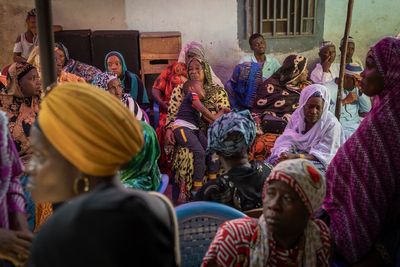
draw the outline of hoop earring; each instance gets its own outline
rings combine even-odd
[[[80,178],[75,178],[73,186],[73,190],[76,195],[79,195],[79,187],[80,181],[83,181],[83,192],[88,192],[89,190],[89,179],[86,177],[78,177]]]

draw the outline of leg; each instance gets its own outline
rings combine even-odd
[[[204,176],[206,166],[205,165],[205,150],[202,145],[197,134],[193,131],[184,127],[180,127],[176,129],[175,128],[174,133],[177,143],[182,146],[187,147],[193,153],[194,159],[194,172],[193,179],[195,187],[201,187]]]

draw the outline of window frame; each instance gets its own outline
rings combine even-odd
[[[302,35],[298,34],[281,36],[274,36],[267,34],[263,34],[264,38],[266,39],[268,52],[271,53],[288,53],[293,51],[300,52],[310,50],[318,46],[323,40],[323,39],[325,8],[325,0],[315,0],[314,29],[314,33],[309,35]],[[251,52],[250,45],[248,44],[248,40],[252,33],[256,23],[253,22],[253,6],[255,2],[260,0],[237,0],[238,8],[238,39],[240,48],[247,52]],[[259,19],[258,22],[260,24]]]

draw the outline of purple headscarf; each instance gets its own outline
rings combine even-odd
[[[327,192],[324,206],[330,216],[331,222],[330,226],[332,237],[339,251],[350,263],[354,263],[362,259],[373,247],[382,230],[398,226],[400,222],[400,139],[400,40],[389,37],[381,40],[370,49],[384,81],[384,89],[377,97],[379,101],[363,121],[358,129],[352,136],[339,150],[329,166],[327,173]]]

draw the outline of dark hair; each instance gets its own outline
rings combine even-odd
[[[256,39],[260,37],[264,39],[263,35],[262,35],[258,33],[255,33],[251,35],[249,39],[249,43],[250,47],[252,46],[252,42]]]
[[[184,95],[185,95],[189,92],[189,88],[196,85],[198,83],[202,84],[199,81],[195,80],[187,80],[183,85],[183,87],[182,87]]]

